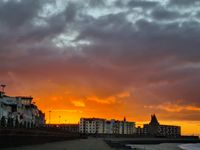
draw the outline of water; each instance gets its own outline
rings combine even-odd
[[[160,144],[153,144],[145,145],[129,144],[125,145],[132,148],[132,149],[143,150],[179,150],[180,147],[183,150],[200,150],[200,143],[196,144],[183,144],[179,143],[181,144],[177,143],[164,143]]]
[[[179,145],[180,148],[186,150],[200,150],[200,143],[196,144],[183,144]]]

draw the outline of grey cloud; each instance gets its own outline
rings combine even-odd
[[[170,101],[178,98],[182,98],[184,104],[189,103],[193,103],[199,106],[199,100],[198,86],[200,72],[198,67],[200,55],[199,49],[200,45],[200,35],[199,22],[189,19],[183,22],[173,21],[173,19],[184,17],[179,15],[175,11],[161,10],[159,2],[135,1],[126,1],[129,5],[123,3],[123,7],[127,7],[128,11],[117,13],[110,12],[107,14],[96,18],[85,14],[85,9],[90,9],[91,6],[99,7],[105,5],[106,1],[102,3],[91,1],[90,7],[80,6],[80,3],[69,3],[63,12],[48,18],[40,18],[47,24],[43,26],[37,26],[29,22],[34,18],[38,18],[37,14],[42,4],[38,4],[34,1],[33,8],[31,3],[24,0],[21,3],[13,2],[11,7],[17,7],[14,14],[5,9],[11,1],[0,6],[1,15],[0,20],[10,26],[17,26],[18,30],[12,31],[0,23],[0,69],[3,72],[1,78],[11,84],[14,79],[30,83],[28,77],[44,80],[50,79],[53,82],[64,85],[77,86],[81,89],[86,89],[91,91],[99,96],[109,96],[119,92],[134,89],[139,89],[138,95],[150,92],[154,95],[157,95],[157,100],[153,97],[148,97],[142,102],[147,103],[162,103],[162,101]],[[89,40],[90,44],[82,44],[73,46],[67,45],[63,47],[58,47],[52,43],[52,39],[61,34],[66,34],[70,31],[78,32],[77,38],[71,42],[76,43]],[[133,21],[127,19],[132,12],[132,7],[141,7],[146,12],[147,8],[151,8],[153,12],[148,16],[143,16],[138,19]],[[157,21],[160,19],[166,19],[171,21],[168,23],[164,23]],[[29,11],[23,18],[19,16],[23,12]],[[8,74],[12,74],[16,77],[11,79]],[[6,18],[7,13],[12,17]],[[11,18],[19,18],[19,21]],[[22,11],[17,9],[22,7]],[[28,7],[25,10],[24,6]]]
[[[54,36],[55,36],[63,32],[64,32],[66,25],[66,21],[65,14],[62,12],[53,16],[49,18],[42,18],[38,15],[41,10],[46,3],[51,1],[43,1],[41,2],[37,0],[33,0],[27,1],[23,0],[19,2],[15,1],[1,2],[2,4],[0,10],[0,21],[0,25],[1,29],[3,29],[0,33],[0,37],[1,51],[6,50],[12,49],[12,47],[16,47],[16,48],[20,49],[20,45],[27,45],[36,43],[49,38],[50,41]],[[45,25],[36,25],[33,23],[40,21],[41,20],[47,24]],[[35,22],[34,22],[34,19],[36,19]]]
[[[157,7],[155,6],[159,5],[159,3],[155,1],[150,1],[142,0],[144,1],[138,0],[124,0],[126,1],[117,0],[115,3],[116,6],[119,7],[125,7],[134,8],[138,7],[144,9]]]
[[[194,78],[193,73],[200,74],[196,69],[187,70],[189,69],[178,70],[180,68],[188,63],[198,63],[200,54],[198,50],[199,44],[199,32],[198,28],[199,24],[196,22],[184,22],[181,27],[178,23],[161,24],[156,22],[150,22],[144,19],[138,20],[136,24],[137,30],[134,29],[134,25],[131,25],[127,20],[123,20],[123,15],[110,15],[108,21],[105,17],[95,21],[92,25],[85,29],[80,38],[87,39],[97,39],[97,44],[86,49],[90,56],[98,60],[102,60],[119,68],[129,68],[127,74],[132,75],[137,79],[129,79],[129,83],[125,81],[126,76],[123,77],[122,74],[119,74],[119,79],[127,85],[134,84],[133,86],[145,86],[146,83],[150,84],[155,83],[155,79],[153,82],[153,77],[161,80],[158,82],[169,82],[169,87],[161,88],[166,90],[160,95],[164,96],[167,90],[171,89],[168,95],[177,89],[177,92],[168,99],[182,98],[186,100],[191,100],[197,104],[198,94],[193,90],[193,96],[188,96],[192,93],[189,89],[196,88],[195,83],[200,78]],[[175,66],[178,68],[172,72],[168,70]],[[189,88],[185,88],[186,81],[191,84]],[[111,29],[106,27],[113,23],[114,25]],[[152,92],[159,94],[158,89]],[[107,31],[103,33],[104,29],[110,29]],[[178,84],[174,84],[177,80]]]
[[[163,8],[161,8],[153,10],[151,14],[154,19],[159,20],[171,20],[178,19],[182,18],[182,14],[181,16],[180,13],[176,11],[170,11]]]
[[[70,2],[70,4],[69,2],[66,8],[65,7],[65,12],[64,12],[66,17],[66,21],[69,22],[73,22],[75,19],[77,15],[77,9],[79,8],[77,8],[75,3]]]
[[[128,6],[133,7],[137,7],[148,8],[152,8],[158,5],[159,3],[155,1],[147,1],[135,0],[131,0],[128,2]]]
[[[37,12],[40,7],[39,0],[21,0],[20,2],[14,1],[3,2],[2,0],[0,3],[0,23],[6,25],[4,26],[8,26],[12,27],[10,29],[14,28],[15,29],[30,21],[36,14],[37,16]]]
[[[154,22],[149,22],[143,19],[138,21],[136,25],[139,31],[135,30],[133,25],[124,19],[124,17],[120,15],[109,16],[101,18],[86,28],[84,28],[82,33],[80,34],[79,38],[93,40],[99,44],[102,44],[104,48],[98,48],[101,49],[105,49],[109,54],[109,50],[116,49],[113,50],[114,56],[117,54],[123,55],[127,51],[129,51],[129,57],[132,52],[136,57],[136,61],[139,55],[143,55],[147,53],[163,55],[169,54],[169,56],[175,56],[181,59],[189,61],[198,61],[198,49],[194,48],[199,44],[199,32],[197,28],[198,24],[193,23],[189,24],[185,22],[181,28],[178,23],[172,23],[164,25]],[[120,48],[125,48],[125,51],[121,52]],[[187,45],[183,45],[183,43],[188,43]],[[108,29],[109,26],[113,28]],[[145,42],[148,46],[144,45]],[[190,47],[190,51],[188,50]],[[128,60],[124,60],[125,62]],[[105,47],[108,46],[108,48]]]
[[[92,7],[101,7],[106,5],[106,4],[105,0],[89,0],[89,5]]]
[[[195,16],[198,18],[200,18],[200,11],[198,12],[197,12]]]
[[[119,39],[119,41],[122,37],[123,36],[127,36],[126,30],[125,29],[126,27],[131,28],[132,24],[128,22],[127,21],[124,13],[120,13],[118,14],[114,14],[116,15],[111,14],[101,17],[95,20],[91,20],[92,22],[87,23],[85,27],[85,28],[82,29],[82,32],[81,32],[79,37],[77,37],[77,40],[82,39],[90,39],[91,41],[93,40],[97,42],[98,42],[99,39],[101,43],[103,39]],[[106,42],[105,40],[105,45],[107,42],[107,40]],[[112,42],[110,41],[108,41],[108,42]],[[118,35],[121,34],[120,36]],[[123,31],[125,32],[122,32]]]
[[[193,5],[194,7],[195,4],[199,4],[199,0],[169,0],[169,4],[172,5],[181,6],[185,6],[185,7]]]

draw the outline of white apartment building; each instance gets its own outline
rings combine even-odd
[[[136,133],[136,129],[135,124],[134,122],[127,122],[126,120],[124,121],[120,121],[119,125],[120,123],[119,128],[119,134],[132,134]]]
[[[91,134],[132,134],[136,133],[135,122],[129,122],[125,119],[122,121],[111,119],[113,120],[109,120],[98,118],[81,118],[80,121],[79,127],[79,131],[80,133]]]
[[[0,126],[3,127],[15,127],[19,126],[26,127],[31,127],[35,126],[37,127],[43,125],[45,122],[45,115],[38,109],[36,105],[32,103],[32,97],[25,97],[23,96],[13,97],[5,95],[5,93],[0,91]]]
[[[79,128],[79,132],[81,133],[94,134],[98,133],[100,134],[104,133],[104,127],[105,119],[93,118],[81,118],[80,121]]]

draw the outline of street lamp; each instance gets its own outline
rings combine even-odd
[[[49,125],[51,122],[51,109],[49,112]]]
[[[59,123],[60,125],[60,120],[61,116],[59,114]]]

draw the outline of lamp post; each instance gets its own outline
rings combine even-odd
[[[61,116],[59,114],[59,123],[60,125],[60,120]]]
[[[49,112],[49,124],[51,124],[51,109]]]

